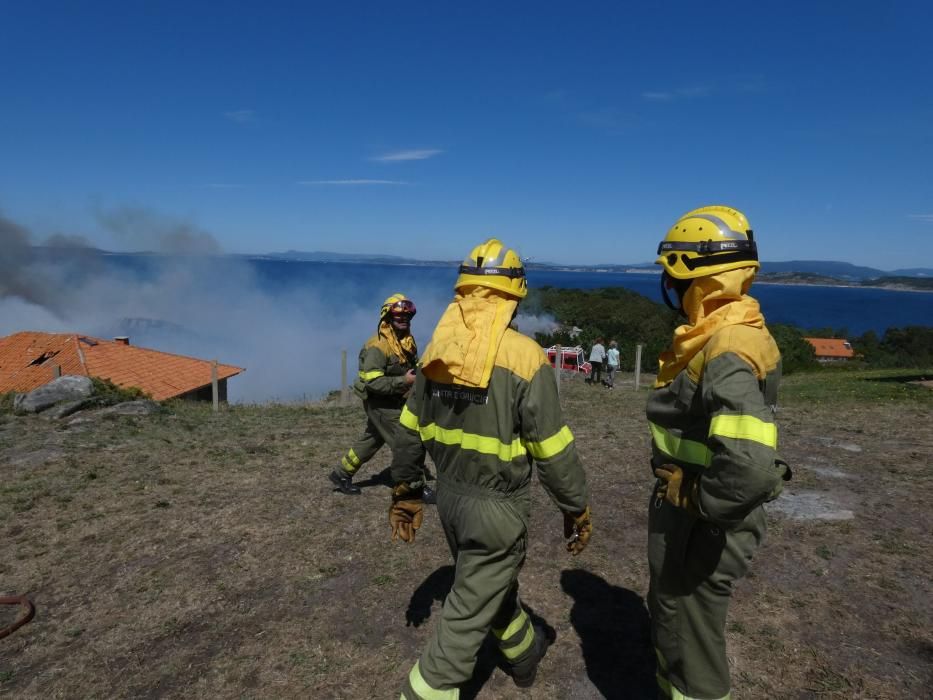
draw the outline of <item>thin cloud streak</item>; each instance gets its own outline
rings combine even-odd
[[[419,160],[425,160],[441,154],[444,151],[440,149],[412,149],[386,153],[382,155],[371,158],[372,161],[381,162],[397,162]]]
[[[696,85],[672,90],[664,90],[648,91],[642,92],[641,96],[645,101],[664,102],[668,102],[680,99],[689,99],[705,97],[709,96],[712,92],[709,87],[701,85]]]
[[[909,214],[908,217],[909,218],[926,222],[933,223],[933,213],[928,214]]]
[[[379,185],[408,185],[409,183],[405,181],[388,180],[378,179],[342,179],[340,180],[318,180],[298,181],[297,185],[308,186],[325,185],[348,186]]]
[[[223,116],[229,120],[241,124],[250,123],[255,121],[256,115],[255,111],[250,109],[243,109],[241,110],[236,110],[224,112]]]

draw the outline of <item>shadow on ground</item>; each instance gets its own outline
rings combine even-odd
[[[582,654],[589,679],[606,700],[639,700],[657,698],[654,654],[651,646],[649,616],[643,599],[631,590],[611,585],[602,578],[586,570],[563,570],[561,577],[561,587],[574,600],[570,615],[572,624],[580,639]]]
[[[455,566],[449,565],[440,567],[430,574],[413,592],[406,613],[406,626],[419,627],[430,618],[434,600],[443,603],[454,582]],[[465,700],[473,700],[491,677],[497,668],[503,668],[502,659],[495,640],[492,635],[488,635],[477,654],[477,661],[472,678],[460,688],[460,699]],[[523,603],[524,608],[531,619],[533,625],[544,630],[547,637],[553,642],[556,637],[556,630],[529,606]]]

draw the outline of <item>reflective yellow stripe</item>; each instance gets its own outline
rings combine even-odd
[[[534,640],[534,629],[532,625],[529,625],[526,634],[520,643],[516,646],[505,648],[500,648],[500,650],[505,657],[510,660],[516,659],[528,650]]]
[[[528,619],[527,613],[523,610],[521,610],[519,615],[505,628],[493,629],[493,634],[499,639],[508,639],[517,634]]]
[[[525,445],[527,449],[535,459],[546,459],[557,455],[573,442],[574,438],[569,428],[565,425],[560,431],[545,440],[538,442],[526,442]]]
[[[718,415],[711,420],[709,432],[710,436],[716,435],[729,438],[749,440],[760,443],[772,448],[777,448],[777,428],[775,424],[763,421],[756,417],[748,415]]]
[[[503,461],[510,461],[527,453],[526,449],[519,439],[514,440],[511,444],[504,443],[496,438],[483,436],[471,433],[466,433],[461,429],[445,429],[433,423],[426,426],[420,426],[419,431],[423,442],[434,440],[446,445],[459,445],[463,449],[472,450],[484,454],[494,455]]]
[[[422,700],[457,700],[459,697],[459,689],[455,688],[453,689],[441,690],[433,688],[423,679],[420,672],[419,663],[416,662],[409,675],[409,682],[412,688]]]
[[[699,442],[678,437],[667,430],[649,421],[652,436],[655,444],[661,451],[675,459],[695,464],[707,466],[711,463],[712,453],[705,444]]]
[[[361,463],[360,459],[352,448],[349,448],[347,455],[347,460],[354,466],[358,467]]]
[[[666,697],[671,697],[671,686],[668,680],[662,676],[660,672],[656,672],[656,680],[660,689]]]
[[[671,684],[668,684],[666,693],[674,700],[704,700],[693,696],[689,696],[684,694]],[[730,700],[731,696],[731,691],[724,696],[712,699],[713,700]],[[660,678],[659,680],[659,686],[661,683]],[[662,685],[662,690],[664,689]]]
[[[367,382],[379,377],[384,376],[384,372],[380,370],[373,370],[368,372],[360,371],[359,376],[362,380]]]
[[[407,405],[405,405],[400,416],[400,424],[407,428],[414,431],[418,431],[418,418],[414,413],[409,410]]]

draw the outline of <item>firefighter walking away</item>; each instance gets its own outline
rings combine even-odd
[[[422,521],[421,474],[416,467],[426,447],[437,467],[438,514],[456,566],[453,585],[445,600],[438,624],[422,655],[410,671],[401,693],[406,700],[457,699],[460,686],[472,677],[479,647],[491,632],[514,684],[526,688],[534,682],[539,664],[550,642],[544,629],[534,624],[519,599],[518,575],[525,558],[531,504],[530,489],[533,462],[537,464],[539,481],[565,517],[563,530],[569,552],[578,554],[585,548],[592,532],[585,474],[576,450],[573,436],[562,418],[554,373],[542,349],[534,341],[509,327],[520,301],[527,293],[525,271],[519,256],[494,238],[476,246],[460,267],[453,300],[438,323],[401,416],[402,432],[393,469],[394,488],[389,517],[393,538],[412,542]]]

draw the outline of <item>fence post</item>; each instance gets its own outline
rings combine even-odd
[[[341,352],[341,364],[340,387],[341,387],[340,394],[340,404],[345,406],[348,402],[347,369],[347,352],[344,348]]]
[[[558,348],[555,352],[555,360],[554,371],[558,394],[558,398],[560,395],[561,369],[563,355],[561,346],[558,346]]]
[[[636,345],[636,355],[634,375],[634,389],[636,392],[639,388],[640,382],[640,374],[642,351],[643,345],[640,343]]]
[[[211,378],[212,392],[213,412],[219,412],[219,396],[218,373],[218,362],[216,359],[212,361],[211,368]]]

